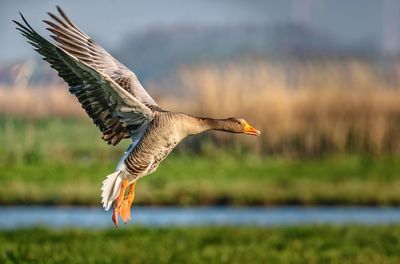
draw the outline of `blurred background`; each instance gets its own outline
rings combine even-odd
[[[112,171],[130,142],[122,142],[116,147],[107,146],[100,138],[102,134],[91,122],[65,84],[16,31],[11,19],[18,19],[19,10],[37,31],[45,36],[49,35],[42,20],[47,18],[46,11],[56,12],[55,6],[60,5],[75,24],[136,73],[141,82],[160,106],[168,110],[188,112],[194,115],[216,117],[241,116],[263,132],[258,138],[210,132],[183,141],[156,172],[138,183],[135,205],[144,208],[148,206],[169,206],[173,208],[207,206],[219,213],[227,208],[257,208],[261,211],[280,206],[292,213],[291,219],[297,219],[291,208],[334,208],[351,207],[355,216],[360,208],[384,208],[396,211],[400,200],[400,2],[396,0],[328,0],[208,1],[161,0],[139,1],[118,0],[80,1],[21,1],[1,0],[0,6],[0,202],[6,227],[11,208],[24,208],[22,212],[45,208],[32,206],[100,207],[100,186],[104,177]],[[62,236],[70,244],[72,255],[57,255],[49,260],[56,262],[100,261],[93,256],[84,255],[86,250],[103,252],[108,249],[100,242],[106,237],[118,250],[108,253],[122,262],[130,258],[124,249],[126,243],[141,244],[142,248],[154,247],[157,254],[150,259],[155,262],[244,262],[248,260],[268,261],[276,263],[342,263],[346,261],[354,263],[395,263],[400,260],[400,217],[397,213],[391,225],[297,225],[289,227],[251,226],[233,228],[229,225],[188,228],[146,227],[136,225],[119,231],[111,230],[94,231],[81,228],[58,231],[44,227],[0,232],[0,241],[4,242],[0,260],[9,261],[15,260],[42,261],[49,253],[36,247],[33,242],[46,241],[50,249],[66,246],[56,238]],[[149,260],[149,255],[138,246],[138,262]],[[173,240],[179,245],[172,250],[166,246]],[[90,237],[86,245],[79,244],[82,237]]]

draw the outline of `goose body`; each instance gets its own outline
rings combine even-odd
[[[180,129],[179,125],[176,121],[178,114],[170,112],[156,112],[155,117],[151,122],[143,136],[137,144],[132,149],[124,160],[124,165],[132,180],[145,176],[155,171],[162,160],[164,160],[175,147],[186,135]]]
[[[103,205],[107,211],[114,203],[113,221],[117,226],[119,215],[126,223],[130,218],[130,208],[134,198],[135,185],[137,180],[155,171],[159,165],[184,138],[209,130],[217,130],[234,133],[242,133],[252,135],[260,135],[259,131],[251,126],[243,119],[237,118],[217,119],[197,117],[182,113],[167,111],[161,108],[145,90],[138,80],[135,74],[120,63],[82,31],[74,25],[58,6],[59,17],[48,12],[53,21],[43,21],[49,26],[48,30],[52,33],[51,37],[56,40],[58,45],[53,44],[41,36],[32,28],[21,14],[24,23],[16,22],[17,28],[40,55],[57,71],[59,76],[69,85],[70,92],[75,95],[85,111],[102,133],[102,139],[112,145],[116,145],[125,138],[131,138],[132,142],[120,160],[115,171],[107,176],[103,183],[101,196]],[[129,187],[128,196],[124,195]]]

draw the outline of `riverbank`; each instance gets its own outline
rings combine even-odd
[[[181,206],[212,205],[258,206],[299,205],[352,205],[375,206],[400,206],[400,157],[345,154],[332,154],[320,157],[257,156],[243,149],[221,149],[216,145],[205,140],[204,148],[199,155],[180,147],[163,162],[155,173],[140,180],[137,185],[135,205],[177,205]],[[100,132],[89,122],[73,119],[52,119],[25,121],[18,119],[0,119],[0,205],[87,205],[100,206],[100,186],[106,175],[113,171],[119,159],[129,142],[124,142],[116,147],[109,146],[100,140]]]
[[[354,156],[334,157],[317,160],[290,160],[277,158],[238,157],[232,156],[214,157],[174,155],[168,158],[155,173],[138,181],[135,205],[225,205],[248,206],[301,205],[353,205],[376,206],[400,206],[400,164],[399,160],[382,158],[369,160]],[[49,162],[45,160],[32,162],[8,164],[0,162],[0,205],[87,205],[100,206],[100,186],[106,174],[112,171],[117,160],[94,159],[69,161],[63,160]]]

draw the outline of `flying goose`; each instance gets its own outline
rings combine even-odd
[[[18,25],[17,29],[43,58],[57,71],[59,76],[68,84],[70,92],[75,95],[85,111],[101,131],[103,140],[112,145],[117,145],[122,139],[131,138],[132,142],[120,160],[115,171],[107,176],[102,185],[102,205],[107,211],[114,204],[112,220],[117,227],[119,215],[126,224],[130,217],[130,209],[134,199],[135,185],[137,180],[155,171],[159,165],[175,147],[179,142],[188,136],[193,135],[209,130],[216,130],[234,133],[241,133],[258,136],[260,132],[247,123],[244,119],[238,118],[215,119],[192,116],[184,113],[168,111],[161,108],[144,89],[133,72],[120,63],[98,44],[71,22],[59,6],[56,6],[60,16],[48,13],[52,20],[44,20],[57,45],[51,43],[36,32],[28,23],[20,12],[23,23],[12,20]]]

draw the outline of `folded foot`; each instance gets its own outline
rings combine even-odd
[[[131,184],[130,187],[128,194],[124,199],[121,206],[120,211],[120,215],[125,224],[131,219],[131,206],[133,202],[134,198],[135,184],[135,182]]]
[[[131,219],[131,206],[133,202],[134,198],[135,182],[130,185],[128,196],[124,197],[125,192],[128,185],[128,180],[123,180],[120,193],[114,203],[114,212],[112,217],[112,221],[113,221],[116,227],[118,227],[118,218],[120,215],[125,224]]]

